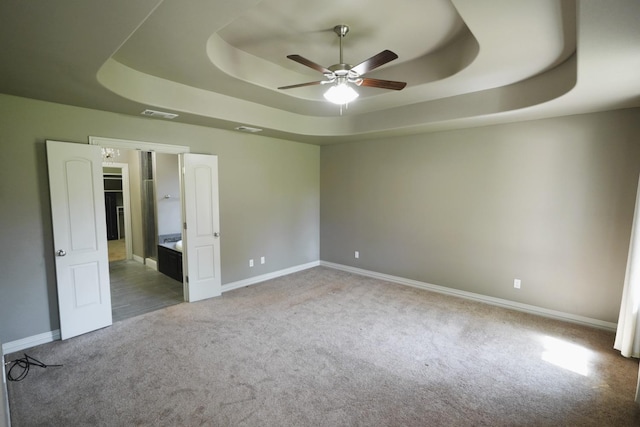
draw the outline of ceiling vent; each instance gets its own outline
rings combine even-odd
[[[254,133],[262,131],[263,129],[252,127],[242,125],[235,128],[235,130],[242,131],[240,132],[245,132]]]
[[[146,109],[141,114],[145,116],[161,118],[168,119],[173,119],[179,116],[178,115],[178,114],[171,113]]]

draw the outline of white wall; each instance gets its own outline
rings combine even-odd
[[[156,170],[156,195],[157,217],[157,225],[158,235],[174,234],[181,233],[181,226],[182,222],[179,171],[178,156],[164,153],[155,153],[156,162],[155,166]]]

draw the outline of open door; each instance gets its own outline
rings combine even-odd
[[[183,269],[185,276],[185,299],[190,302],[196,301],[221,295],[219,220],[218,180],[218,156],[186,153],[181,155],[183,176],[184,214],[183,247],[186,247],[183,258]]]
[[[111,325],[112,319],[108,263],[108,252],[102,176],[102,161],[100,147],[96,146],[46,140],[54,245],[61,339],[66,339]]]

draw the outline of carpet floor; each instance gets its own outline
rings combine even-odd
[[[558,321],[320,267],[228,292],[221,297],[195,303],[183,303],[119,322],[110,327],[65,341],[57,341],[29,349],[26,353],[47,364],[64,364],[60,367],[32,368],[24,381],[8,383],[13,426],[374,426],[640,426],[640,410],[633,401],[639,362],[621,357],[613,348],[614,333]],[[9,362],[23,353],[8,355]]]

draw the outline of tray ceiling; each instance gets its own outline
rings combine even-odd
[[[627,0],[611,3],[564,0],[493,0],[485,3],[472,0],[367,0],[343,1],[237,0],[233,1],[127,0],[76,2],[64,0],[53,2],[0,1],[0,34],[10,43],[0,54],[3,63],[12,65],[0,71],[0,92],[135,115],[147,108],[180,114],[176,121],[229,129],[245,125],[264,129],[264,135],[320,144],[378,137],[636,106],[640,104],[640,84],[637,78],[640,32],[635,22],[640,14],[638,2]],[[283,91],[276,87],[322,79],[322,75],[285,57],[295,53],[327,67],[339,62],[338,38],[332,29],[337,24],[348,24],[351,32],[343,39],[345,63],[356,64],[387,48],[397,53],[400,58],[366,75],[375,78],[406,81],[409,85],[401,92],[359,86],[360,97],[343,110],[325,101],[321,85]]]

